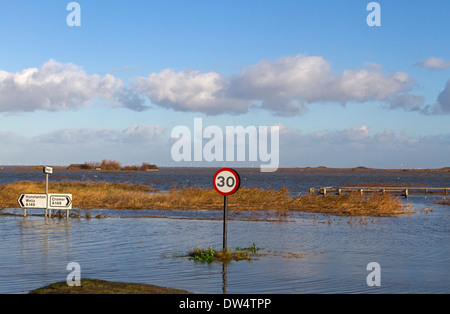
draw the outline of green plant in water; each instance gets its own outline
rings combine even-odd
[[[216,253],[216,251],[210,246],[207,250],[203,250],[198,248],[195,248],[193,252],[189,254],[193,260],[203,262],[207,262],[209,263],[214,261]]]
[[[233,260],[237,261],[242,260],[250,260],[252,256],[248,253],[256,254],[260,249],[253,242],[253,246],[246,248],[241,248],[237,247],[234,252],[230,249],[226,249],[219,251],[215,250],[210,246],[207,250],[203,250],[196,247],[193,252],[188,253],[191,259],[195,261],[211,263],[215,261],[224,262],[222,263],[227,263]]]
[[[236,251],[249,251],[254,254],[255,254],[261,249],[254,244],[256,243],[253,243],[253,245],[251,247],[245,248],[236,247]]]

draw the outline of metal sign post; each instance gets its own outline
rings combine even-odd
[[[240,178],[238,174],[235,170],[228,168],[224,168],[216,172],[213,179],[213,185],[215,190],[220,194],[224,196],[224,212],[223,235],[223,250],[227,249],[227,231],[228,209],[228,196],[233,194],[239,189],[240,185]]]
[[[53,174],[53,168],[45,166],[43,168],[43,173],[47,174],[46,175],[46,193],[48,196],[48,176],[49,174]],[[45,209],[45,215],[43,216],[47,217],[48,205],[47,205]],[[51,215],[51,210],[50,208],[49,215],[50,217]]]
[[[224,214],[223,233],[223,249],[224,251],[227,247],[227,229],[228,211],[228,196],[226,195],[224,195]]]
[[[53,168],[49,167],[44,167],[42,172],[46,174],[46,194],[23,194],[19,197],[18,201],[20,206],[24,209],[24,218],[27,214],[26,209],[45,209],[45,216],[47,219],[47,211],[49,211],[49,216],[51,216],[51,210],[54,209],[62,210],[66,210],[66,215],[69,219],[69,212],[72,208],[72,194],[48,194],[48,175],[53,173]]]

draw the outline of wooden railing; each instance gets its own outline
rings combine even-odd
[[[430,187],[405,187],[401,186],[397,187],[384,187],[376,186],[372,187],[368,186],[360,187],[355,186],[349,187],[332,187],[310,188],[309,191],[310,194],[317,194],[326,195],[330,194],[341,195],[345,193],[359,192],[362,196],[365,193],[369,193],[392,194],[401,195],[407,198],[409,194],[415,193],[428,194],[434,194],[438,193],[442,194],[446,194],[450,193],[450,188]]]

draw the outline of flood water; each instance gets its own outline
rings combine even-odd
[[[0,219],[0,293],[24,293],[57,281],[65,281],[70,271],[66,270],[67,263],[76,262],[81,265],[81,277],[128,282],[146,283],[186,290],[196,293],[266,293],[283,294],[306,293],[450,293],[450,207],[436,204],[444,195],[412,195],[402,202],[414,204],[416,211],[413,215],[399,217],[371,218],[364,222],[342,217],[296,213],[291,216],[287,222],[230,220],[228,224],[228,247],[249,247],[254,243],[261,248],[257,260],[233,262],[224,267],[219,263],[206,264],[192,261],[183,255],[194,247],[220,249],[222,245],[222,213],[207,211],[159,211],[150,209],[145,211],[117,211],[105,209],[91,211],[93,218],[98,211],[109,218],[99,219],[44,219],[40,210],[28,210],[28,218],[21,217],[22,209],[3,209]],[[407,172],[309,170],[282,169],[274,173],[263,173],[250,169],[239,170],[243,186],[253,186],[277,188],[287,186],[294,195],[308,193],[309,187],[316,187],[369,182],[442,187],[450,187],[450,172]],[[58,171],[50,177],[50,181],[72,180],[113,181],[148,184],[165,191],[173,186],[192,185],[211,187],[212,177],[216,169],[201,169],[171,168],[153,172],[86,172]],[[0,184],[24,180],[43,181],[44,175],[37,171],[23,171],[1,170]],[[372,271],[365,268],[372,262],[380,264],[381,286],[368,286],[366,279]]]

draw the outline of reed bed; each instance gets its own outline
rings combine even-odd
[[[135,210],[144,209],[177,210],[223,210],[223,197],[214,190],[197,187],[176,187],[166,192],[158,191],[146,185],[123,183],[91,182],[61,182],[59,183],[50,183],[49,188],[50,193],[68,193],[73,194],[73,207],[83,209],[131,209]],[[270,212],[279,217],[289,216],[292,211],[311,212],[342,216],[394,216],[412,213],[412,207],[402,204],[401,200],[391,195],[384,195],[370,194],[362,196],[358,193],[335,196],[306,195],[294,198],[286,187],[278,190],[254,188],[241,188],[238,192],[228,198],[229,211],[265,211]],[[20,194],[27,193],[42,193],[45,189],[45,184],[40,182],[22,182],[0,185],[0,208],[17,208]]]

